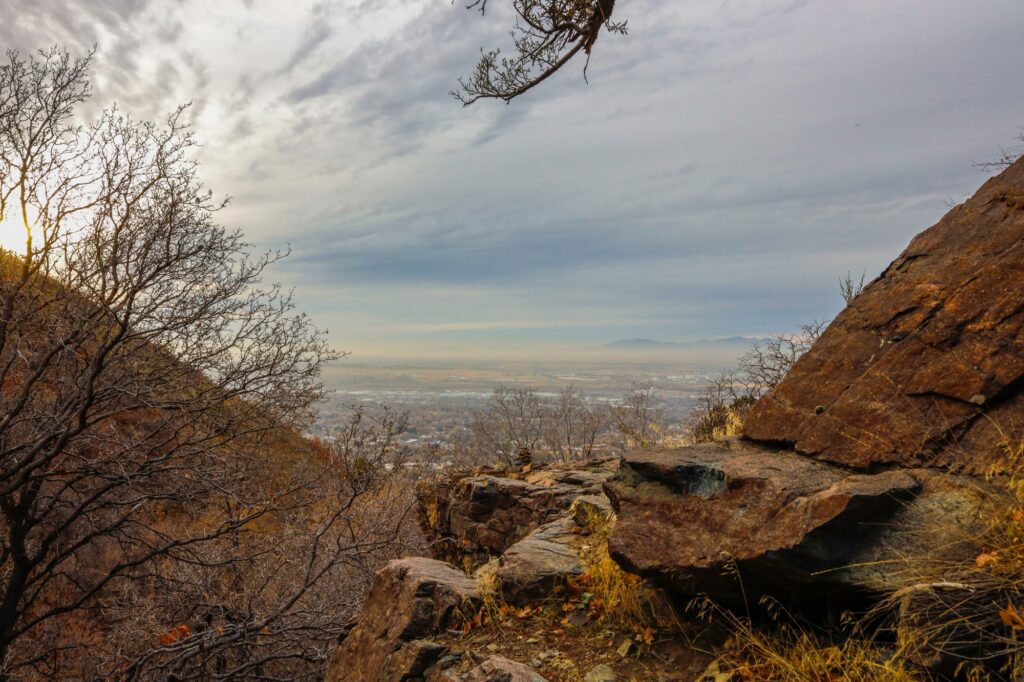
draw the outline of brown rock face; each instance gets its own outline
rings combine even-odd
[[[618,469],[618,459],[588,464],[547,468],[527,474],[523,480],[488,474],[453,476],[422,486],[418,497],[421,525],[427,537],[433,541],[432,548],[436,558],[452,562],[470,569],[501,553],[540,526],[561,517],[577,497],[588,495],[601,495],[601,486]]]
[[[739,586],[728,568],[738,567],[749,596],[761,591],[783,599],[856,598],[886,587],[888,561],[934,544],[934,535],[926,530],[929,523],[966,528],[978,511],[979,481],[925,469],[884,471],[876,474],[859,473],[793,453],[736,441],[681,448],[636,451],[627,455],[619,475],[605,486],[619,517],[608,544],[613,557],[627,568],[687,593],[709,593],[726,600],[739,594]]]
[[[421,678],[445,651],[443,647],[426,639],[449,627],[460,627],[480,606],[475,581],[449,565],[427,558],[411,558],[391,562],[377,574],[357,624],[338,648],[331,660],[326,677],[326,682],[392,682]]]
[[[949,212],[939,223],[917,236],[904,252],[837,317],[811,350],[800,359],[781,384],[759,401],[745,423],[745,435],[752,439],[786,444],[819,459],[864,470],[878,465],[937,466],[972,472],[984,471],[1001,454],[1002,430],[1019,428],[1024,420],[1024,160],[1020,160],[999,176],[988,181],[970,200]]]

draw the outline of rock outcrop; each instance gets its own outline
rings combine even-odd
[[[499,584],[503,598],[510,603],[516,604],[527,603],[551,593],[552,589],[570,577],[581,574],[583,570],[580,559],[580,549],[585,541],[585,536],[581,535],[581,528],[571,516],[564,516],[536,529],[525,538],[514,544],[491,564],[480,569],[492,572]]]
[[[544,682],[538,671],[499,656],[457,655],[444,646],[442,633],[465,635],[459,625],[474,611],[482,622],[480,584],[464,573],[495,576],[503,598],[516,605],[555,594],[557,585],[582,572],[589,517],[616,513],[607,549],[622,566],[686,596],[706,592],[719,600],[750,607],[758,595],[771,594],[790,608],[835,612],[887,592],[901,597],[896,616],[899,643],[968,587],[948,580],[899,585],[891,566],[933,551],[939,537],[944,565],[975,565],[981,555],[969,537],[978,536],[987,508],[1012,509],[999,498],[1000,483],[984,476],[1003,455],[1004,439],[1024,426],[1024,159],[984,185],[974,197],[914,239],[905,252],[842,313],[784,380],[756,404],[745,424],[745,438],[698,446],[633,451],[619,461],[543,468],[526,474],[493,472],[447,476],[421,487],[421,523],[437,556],[465,569],[425,558],[393,562],[379,573],[361,616],[332,659],[328,681]],[[908,658],[938,670],[949,663],[950,648],[920,637]],[[587,675],[606,679],[616,661],[607,659]],[[566,628],[587,626],[590,616],[574,621],[558,612]],[[938,635],[960,641],[957,622]],[[484,645],[489,653],[509,653],[494,639]],[[539,655],[533,667],[553,670]]]
[[[614,474],[618,467],[618,459],[612,459],[581,465],[558,465],[530,472],[517,479],[496,472],[476,475],[451,475],[421,486],[420,497],[420,521],[425,533],[432,541],[432,551],[435,557],[472,570],[498,555],[542,525],[560,518],[579,496],[602,496],[602,484]]]
[[[449,627],[462,627],[478,609],[480,600],[475,581],[453,567],[435,560],[423,558],[411,558],[391,562],[377,574],[358,621],[332,657],[326,678],[326,682],[386,682],[421,679],[446,651],[444,647],[429,639]]]
[[[824,607],[830,597],[840,602],[885,588],[890,562],[934,544],[933,527],[969,529],[976,522],[984,481],[922,469],[896,469],[873,473],[860,473],[793,453],[738,440],[690,447],[636,451],[626,455],[620,474],[605,486],[619,516],[608,545],[613,557],[629,569],[677,589],[706,593],[727,600],[740,596],[737,569],[748,597],[763,591],[788,601],[812,601]]]
[[[1001,428],[1019,428],[1024,420],[1024,158],[987,183],[971,199],[950,211],[939,223],[918,235],[901,255],[844,310],[776,388],[757,403],[745,423],[745,434],[752,439],[785,444],[815,458],[858,469],[895,465],[948,467],[967,472],[984,472],[1003,452]]]

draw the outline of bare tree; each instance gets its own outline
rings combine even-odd
[[[506,386],[497,386],[488,401],[488,408],[474,415],[470,427],[474,441],[474,448],[477,452],[488,453],[487,459],[496,459],[509,467],[515,465],[519,452],[534,453],[545,434],[547,414],[545,404],[532,388],[513,389]]]
[[[739,369],[745,384],[750,386],[760,395],[778,385],[795,363],[818,339],[826,326],[826,322],[814,321],[803,326],[798,334],[782,334],[774,337],[763,343],[756,343],[740,358]]]
[[[571,386],[562,389],[548,411],[546,438],[549,449],[553,456],[563,461],[578,459],[589,461],[593,454],[597,438],[603,427],[604,421],[601,411],[589,409],[582,395]]]
[[[222,205],[198,180],[191,136],[179,109],[162,125],[135,121],[112,109],[90,124],[74,124],[74,109],[89,97],[88,58],[76,59],[55,49],[27,58],[10,51],[0,71],[0,225],[24,233],[24,254],[0,256],[0,678],[57,677],[82,660],[80,646],[109,667],[94,674],[128,679],[315,678],[337,624],[317,609],[318,585],[342,569],[363,571],[368,552],[391,551],[401,514],[394,505],[376,506],[363,502],[396,493],[381,467],[393,450],[394,418],[367,432],[361,413],[334,447],[318,451],[288,429],[306,424],[321,393],[319,369],[333,354],[307,318],[295,311],[289,293],[262,281],[267,268],[286,254],[251,255],[240,235],[218,226],[213,218]],[[153,627],[174,628],[160,638],[145,629],[134,638],[124,633],[143,616],[175,619]],[[132,603],[168,606],[131,615]],[[301,674],[286,666],[310,663]]]
[[[587,62],[602,29],[621,34],[627,33],[627,23],[611,21],[616,0],[511,0],[517,18],[511,33],[515,51],[511,57],[504,57],[499,49],[484,51],[471,77],[459,79],[459,89],[450,93],[466,106],[484,98],[500,99],[507,102],[525,93],[548,78],[579,54],[585,54]],[[466,7],[485,13],[488,0],[471,0]]]
[[[651,384],[637,385],[616,404],[609,407],[610,417],[617,430],[624,438],[624,448],[644,448],[653,447],[660,440],[662,431],[663,410],[656,391]]]
[[[782,334],[752,345],[741,357],[735,371],[723,372],[706,385],[689,415],[689,432],[694,442],[708,442],[739,434],[749,411],[761,396],[779,384],[798,359],[818,340],[826,326],[825,322],[815,321],[802,327],[799,334]],[[842,296],[856,296],[863,287],[863,276],[859,285],[849,276],[840,282]]]

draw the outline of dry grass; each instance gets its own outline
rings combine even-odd
[[[587,543],[579,556],[584,570],[582,575],[570,581],[570,587],[587,596],[588,608],[610,625],[640,632],[655,630],[680,630],[680,622],[668,599],[659,591],[652,588],[640,577],[624,570],[611,558],[608,548],[608,540],[615,521],[614,514],[577,499],[570,512],[581,526],[590,532]]]
[[[694,599],[689,608],[701,620],[725,628],[730,634],[723,644],[716,649],[714,659],[704,678],[737,682],[930,682],[932,677],[907,661],[897,648],[878,643],[862,634],[856,625],[847,618],[843,625],[828,631],[800,623],[769,597],[760,601],[767,621],[755,621],[718,605],[707,597]]]
[[[790,619],[765,627],[705,601],[697,606],[702,616],[728,628],[732,635],[718,652],[714,672],[731,675],[730,680],[799,681],[923,681],[937,679],[958,679],[973,682],[1003,682],[1024,679],[1024,437],[998,426],[1002,439],[1002,452],[985,485],[977,487],[979,510],[972,523],[954,522],[944,515],[919,520],[905,531],[931,538],[928,550],[905,556],[884,566],[887,595],[869,614],[839,631],[825,632],[794,624]]]
[[[934,544],[932,551],[905,559],[892,567],[891,577],[898,586],[874,611],[899,615],[895,628],[898,643],[915,659],[925,662],[952,661],[957,675],[976,680],[1024,680],[1024,500],[1024,431],[993,425],[1001,436],[1001,452],[990,472],[988,486],[980,490],[980,510],[975,524],[946,524],[918,530],[944,540]]]

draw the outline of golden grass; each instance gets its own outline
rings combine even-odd
[[[826,632],[779,621],[765,627],[705,601],[697,607],[704,619],[726,627],[732,635],[717,652],[713,672],[732,682],[760,680],[767,682],[820,682],[846,680],[853,682],[922,682],[939,678],[915,663],[941,666],[944,674],[970,682],[999,682],[1024,679],[1024,438],[996,425],[1002,439],[1002,455],[990,473],[986,486],[978,486],[980,509],[974,524],[954,523],[942,518],[926,519],[906,532],[928,534],[931,549],[887,564],[888,594],[869,614],[844,628]]]
[[[652,588],[640,577],[624,570],[609,554],[608,541],[615,522],[614,514],[577,499],[570,512],[580,525],[590,532],[586,544],[579,554],[584,573],[570,581],[570,587],[588,596],[588,608],[610,625],[641,632],[652,630],[680,629],[680,622],[668,599],[659,591]]]

